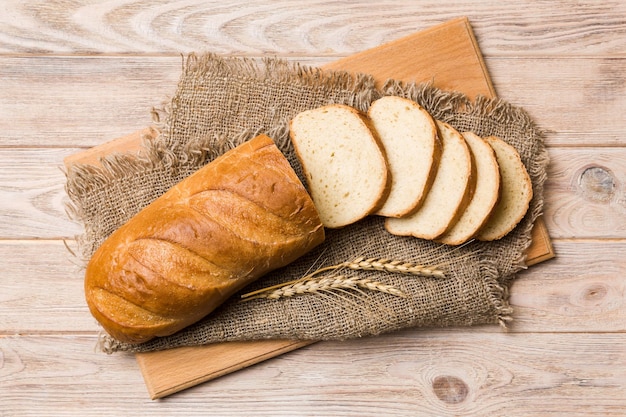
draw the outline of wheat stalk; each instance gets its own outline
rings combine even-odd
[[[436,267],[431,267],[397,260],[393,260],[382,258],[372,258],[358,257],[355,260],[343,263],[342,266],[355,270],[370,270],[385,271],[393,273],[398,273],[408,275],[412,275],[425,276],[437,278],[444,278],[445,276],[444,272]]]
[[[344,275],[337,275],[293,281],[279,286],[271,287],[250,293],[242,295],[242,299],[247,300],[262,298],[269,299],[276,299],[304,294],[330,292],[345,290],[352,290],[363,289],[381,292],[401,297],[406,298],[406,294],[397,288],[368,278],[359,278],[348,277]]]
[[[242,295],[241,299],[248,299],[261,298],[256,295],[263,295],[262,298],[274,298],[266,296],[274,291],[278,291],[278,295],[283,288],[288,292],[296,291],[295,288],[306,283],[312,287],[317,283],[322,282],[326,285],[329,283],[315,277],[323,272],[332,271],[336,271],[342,268],[346,268],[354,270],[371,270],[384,271],[392,273],[440,278],[445,278],[444,272],[437,267],[432,267],[396,260],[391,260],[384,258],[373,258],[357,257],[354,260],[320,268],[302,278],[253,291]],[[345,281],[345,288],[356,288],[351,283],[350,279],[342,275],[339,275],[331,278],[340,278],[339,281]],[[355,285],[358,287],[365,288],[372,283],[383,284],[367,279],[360,279],[361,285]],[[377,291],[388,292],[379,289]]]

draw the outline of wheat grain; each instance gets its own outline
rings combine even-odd
[[[368,278],[363,278],[359,279],[342,275],[336,275],[319,278],[312,278],[304,280],[293,281],[277,288],[276,286],[242,295],[242,299],[247,300],[260,298],[271,299],[277,299],[299,295],[306,294],[324,293],[343,290],[354,290],[363,289],[381,292],[401,297],[406,298],[406,294],[397,288]]]
[[[386,293],[404,298],[406,298],[406,294],[397,288],[390,285],[384,284],[380,282],[365,278],[366,279],[361,279],[357,281],[357,285],[361,288]]]

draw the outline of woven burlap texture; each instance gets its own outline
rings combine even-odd
[[[531,176],[534,196],[528,214],[513,232],[497,242],[472,242],[461,247],[453,247],[415,238],[393,236],[384,230],[383,219],[371,216],[356,224],[337,230],[328,230],[325,244],[294,263],[261,279],[243,290],[247,292],[299,278],[316,269],[349,261],[359,256],[399,260],[424,265],[439,265],[445,272],[445,278],[409,276],[380,271],[340,270],[341,274],[368,277],[401,289],[407,297],[367,291],[311,294],[274,300],[260,299],[242,302],[238,294],[205,319],[176,334],[137,345],[120,343],[107,335],[103,335],[102,348],[107,353],[118,351],[147,351],[227,341],[275,338],[316,340],[343,339],[380,334],[410,327],[439,327],[505,323],[510,317],[511,309],[508,303],[508,288],[516,273],[524,267],[524,252],[530,243],[530,233],[535,219],[541,214],[548,159],[541,133],[525,111],[501,100],[479,97],[473,102],[460,93],[444,91],[427,84],[407,84],[391,80],[378,90],[371,76],[326,71],[276,59],[254,60],[193,54],[186,57],[178,87],[172,99],[154,111],[155,126],[160,132],[158,138],[145,142],[143,156],[123,154],[106,156],[101,166],[77,165],[68,169],[66,189],[69,196],[72,216],[84,225],[85,233],[77,239],[85,261],[111,233],[168,189],[228,149],[263,132],[273,138],[303,181],[302,172],[289,140],[288,123],[294,115],[304,110],[331,103],[343,103],[365,112],[372,101],[384,95],[398,95],[417,101],[437,119],[447,122],[461,131],[471,131],[482,136],[497,135],[517,148]]]

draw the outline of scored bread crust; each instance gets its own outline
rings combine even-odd
[[[501,239],[513,230],[526,214],[533,196],[532,182],[518,151],[511,145],[496,136],[485,137],[486,142],[493,148],[499,165],[501,178],[501,188],[500,199],[488,221],[477,234],[476,238],[482,241],[491,241]]]
[[[85,277],[85,295],[90,311],[110,335],[122,342],[133,343],[145,342],[155,337],[170,335],[206,316],[242,287],[269,272],[288,264],[324,241],[324,230],[313,202],[287,160],[269,137],[261,135],[224,154],[172,188],[118,229],[99,247],[88,264]]]
[[[419,238],[433,240],[445,233],[454,223],[462,213],[472,196],[474,178],[471,154],[465,141],[459,132],[449,124],[436,120],[443,148],[439,165],[434,181],[422,205],[414,214],[401,218],[386,218],[385,227],[390,233],[403,236],[413,236]]]
[[[415,101],[396,96],[386,96],[372,102],[367,114],[371,122],[372,127],[378,135],[385,150],[391,176],[391,186],[390,191],[383,205],[375,214],[387,217],[403,217],[415,211],[423,201],[434,180],[441,153],[441,145],[435,121],[428,112]]]
[[[391,182],[385,153],[378,137],[371,127],[369,120],[358,110],[349,106],[340,104],[332,104],[300,112],[290,122],[290,136],[296,155],[300,162],[306,179],[309,191],[325,227],[332,228],[340,228],[356,222],[378,210],[387,197]]]
[[[476,175],[473,194],[470,201],[457,221],[445,234],[437,238],[438,242],[450,245],[459,245],[473,238],[489,219],[499,199],[500,191],[500,172],[495,153],[492,147],[482,138],[471,132],[461,132],[468,145],[473,158]]]

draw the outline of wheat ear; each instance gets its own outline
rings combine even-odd
[[[358,257],[355,260],[343,263],[342,266],[355,270],[370,270],[385,271],[393,273],[398,273],[408,275],[412,275],[425,276],[437,278],[444,278],[445,276],[443,271],[435,267],[431,267],[397,260],[393,260],[382,258],[372,258]]]
[[[363,289],[381,292],[401,297],[406,298],[406,294],[397,288],[368,278],[358,279],[341,275],[337,275],[318,278],[312,278],[304,280],[298,280],[287,283],[279,287],[270,287],[265,289],[242,295],[242,299],[247,300],[262,298],[269,299],[276,299],[311,293],[329,292],[352,289]]]
[[[313,278],[323,272],[335,271],[341,268],[348,268],[354,270],[371,270],[386,271],[392,273],[440,278],[445,278],[444,272],[436,266],[432,267],[396,260],[391,260],[383,258],[373,258],[357,257],[354,260],[320,268],[298,279],[278,284],[241,295],[241,299],[247,299],[260,298],[255,296],[259,294],[267,294],[279,289],[310,281],[319,280]]]

